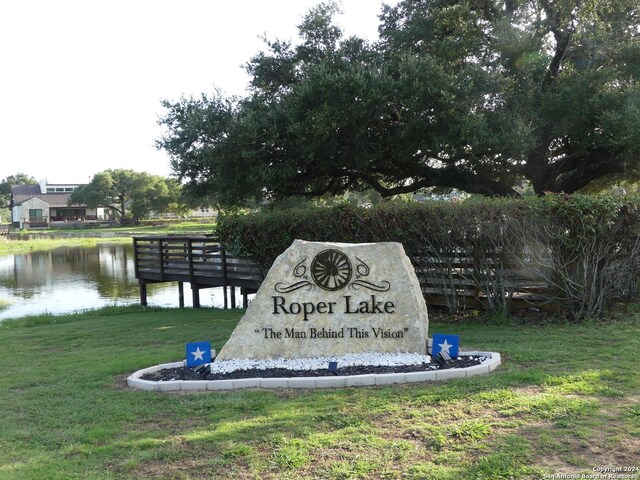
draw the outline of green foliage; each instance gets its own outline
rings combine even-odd
[[[32,176],[22,173],[18,172],[18,173],[8,176],[0,182],[1,184],[16,185],[34,185],[38,183],[36,179]]]
[[[0,182],[0,209],[5,208],[10,208],[11,187],[21,185],[34,185],[38,183],[33,177],[23,173],[16,173],[8,176]],[[5,213],[0,211],[0,216]]]
[[[179,201],[181,188],[179,183],[174,180],[144,172],[122,169],[110,169],[96,174],[88,184],[81,186],[72,193],[69,200],[70,204],[84,204],[92,208],[100,206],[112,208],[118,212],[121,222],[130,216],[136,221],[148,215],[150,211],[163,212],[181,212],[185,208]]]
[[[480,290],[489,308],[498,319],[507,320],[513,291],[509,286],[509,275],[515,272],[522,278],[545,282],[570,318],[580,320],[600,315],[612,301],[633,298],[639,290],[635,272],[640,265],[640,199],[607,196],[591,197],[580,195],[548,195],[521,200],[507,199],[475,199],[460,203],[437,202],[417,203],[388,202],[369,208],[346,205],[314,208],[273,209],[250,215],[232,215],[221,218],[217,228],[220,239],[232,253],[251,256],[266,268],[296,239],[315,241],[358,243],[391,241],[402,243],[415,268],[425,276],[437,276],[451,293],[448,305],[452,311],[463,307],[454,293],[458,279],[472,281]],[[466,259],[467,269],[460,270],[460,258]]]
[[[546,196],[530,203],[533,225],[528,231],[531,258],[547,281],[560,290],[565,307],[573,318],[586,318],[598,315],[605,304],[614,299],[621,300],[633,297],[638,291],[637,271],[640,251],[638,236],[640,225],[640,203],[638,197],[628,198],[613,196],[593,196],[576,195],[572,196]]]
[[[355,37],[345,38],[331,18],[339,11],[331,1],[311,9],[299,26],[299,42],[266,41],[266,50],[252,57],[246,66],[251,78],[249,96],[240,99],[214,95],[163,102],[167,114],[159,122],[167,129],[157,144],[171,155],[174,172],[192,193],[216,197],[222,205],[238,205],[266,197],[271,200],[292,195],[317,196],[372,189],[387,197],[429,187],[454,187],[467,192],[493,196],[516,195],[515,187],[527,178],[538,195],[548,191],[572,193],[603,176],[617,173],[638,179],[640,144],[640,52],[636,36],[640,13],[636,0],[482,1],[405,0],[392,7],[384,6],[380,21],[380,40],[373,45]]]

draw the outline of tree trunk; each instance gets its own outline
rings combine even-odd
[[[535,149],[529,153],[524,170],[525,176],[529,179],[536,194],[541,195],[548,191],[555,191],[554,184],[554,175],[551,167],[548,163],[547,157],[549,150],[550,143],[549,138],[549,133],[547,128],[542,127],[536,132],[538,137],[538,143]]]

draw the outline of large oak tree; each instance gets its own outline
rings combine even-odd
[[[110,169],[94,175],[90,183],[81,186],[72,193],[69,199],[69,204],[84,204],[91,208],[100,207],[109,207],[116,211],[121,221],[130,216],[136,221],[147,216],[151,211],[160,212],[170,211],[176,208],[180,194],[180,185],[174,180],[143,172],[138,172],[127,169]]]
[[[469,192],[490,195],[511,195],[515,184],[527,178],[537,192],[574,192],[595,179],[613,173],[636,174],[640,152],[640,14],[637,0],[404,0],[394,7],[382,7],[379,42],[371,44],[357,38],[345,38],[331,20],[337,10],[334,4],[321,4],[310,11],[299,26],[299,42],[272,41],[246,65],[252,79],[248,96],[239,99],[216,94],[163,102],[167,112],[161,120],[167,131],[157,144],[171,155],[174,172],[193,194],[215,195],[222,204],[234,204],[252,197],[322,194],[372,188],[386,196],[432,186],[453,187]]]

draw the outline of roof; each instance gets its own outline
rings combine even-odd
[[[12,196],[14,205],[20,205],[26,201],[33,198],[37,198],[49,204],[50,207],[67,207],[69,198],[71,194],[71,192],[48,193],[42,194],[39,185],[19,185],[17,186],[12,186]]]

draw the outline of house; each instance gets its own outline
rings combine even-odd
[[[108,209],[103,207],[91,208],[84,205],[69,205],[68,201],[71,194],[81,184],[48,184],[46,179],[40,181],[38,185],[24,185],[12,186],[11,197],[12,224],[21,228],[45,228],[57,222],[75,221],[82,222],[104,220],[108,219]]]

